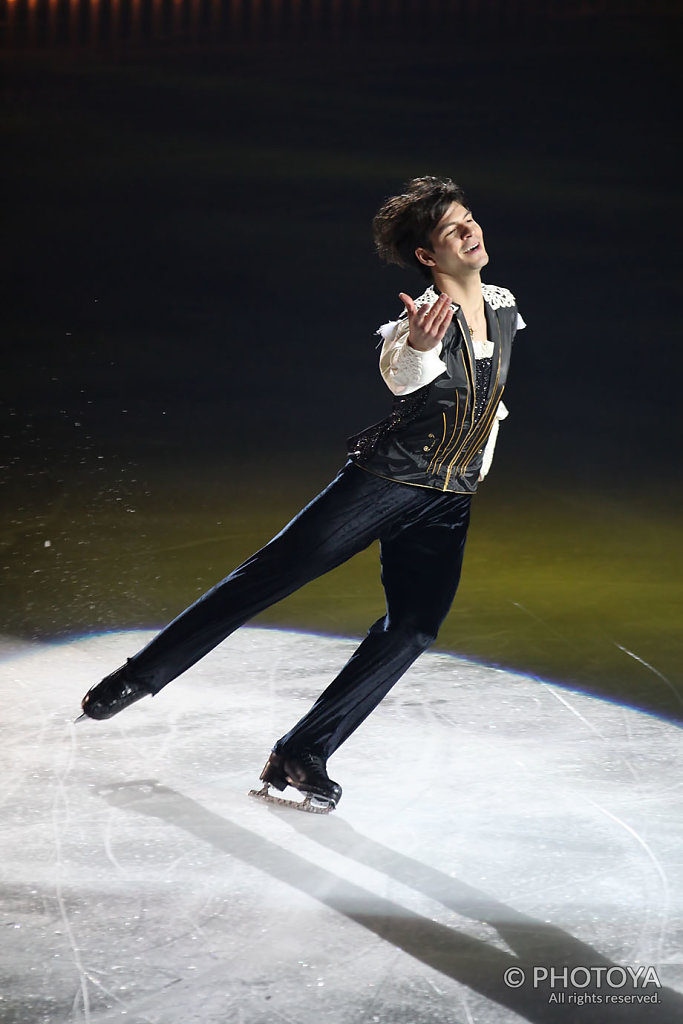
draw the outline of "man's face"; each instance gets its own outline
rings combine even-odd
[[[427,265],[440,272],[457,278],[472,271],[478,271],[488,264],[489,258],[484,245],[482,230],[468,209],[459,203],[453,202],[430,236],[431,249],[417,249],[418,258]]]

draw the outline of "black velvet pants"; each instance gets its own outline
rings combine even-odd
[[[452,603],[459,582],[472,496],[445,493],[386,480],[347,463],[331,484],[310,502],[279,534],[171,622],[129,662],[129,670],[155,693],[202,657],[246,621],[311,580],[336,567],[378,539],[380,543],[381,575],[386,597],[387,614],[378,620],[344,667],[303,718],[276,745],[275,749],[310,750],[328,758],[373,710],[415,659],[432,643]]]

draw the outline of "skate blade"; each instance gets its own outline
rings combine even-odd
[[[255,798],[261,799],[269,803],[294,809],[308,813],[321,814],[326,814],[335,809],[335,805],[330,801],[318,796],[311,794],[305,794],[303,800],[299,801],[287,799],[270,795],[269,790],[269,785],[265,784],[262,790],[250,790],[248,795]]]
[[[85,712],[83,712],[74,720],[74,724],[90,718]]]

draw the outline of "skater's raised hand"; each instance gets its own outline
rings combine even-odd
[[[443,292],[431,307],[423,306],[417,308],[413,299],[405,293],[399,293],[399,297],[405,305],[409,323],[409,335],[408,342],[411,347],[420,351],[428,351],[436,347],[442,340],[451,322],[453,314],[450,297]]]

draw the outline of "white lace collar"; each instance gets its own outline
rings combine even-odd
[[[511,307],[515,305],[515,296],[507,289],[499,286],[482,283],[482,290],[483,298],[493,310],[503,307]],[[437,299],[439,294],[436,290],[433,284],[430,284],[420,297],[414,300],[417,307],[428,303],[431,306]],[[455,312],[461,307],[456,303],[452,301],[451,306]]]
[[[501,287],[482,283],[482,293],[485,301],[494,309],[504,306],[513,306],[515,300],[511,292]],[[494,352],[494,344],[490,340],[472,339],[472,347],[476,359],[491,358]],[[431,306],[437,301],[439,294],[431,283],[420,297],[414,299],[416,307],[427,305]],[[451,307],[456,314],[460,308],[459,303],[451,302]]]
[[[484,299],[493,310],[502,307],[511,307],[515,305],[514,295],[507,289],[494,285],[482,284],[482,292]],[[489,358],[494,354],[494,344],[490,341],[472,340],[472,347],[476,359]],[[433,305],[439,294],[431,283],[422,294],[414,300],[416,308],[426,304]],[[395,332],[399,323],[405,323],[405,310],[398,321],[391,321],[383,325],[378,329],[377,333],[384,342]],[[457,303],[452,302],[451,307],[455,313],[460,308]]]

